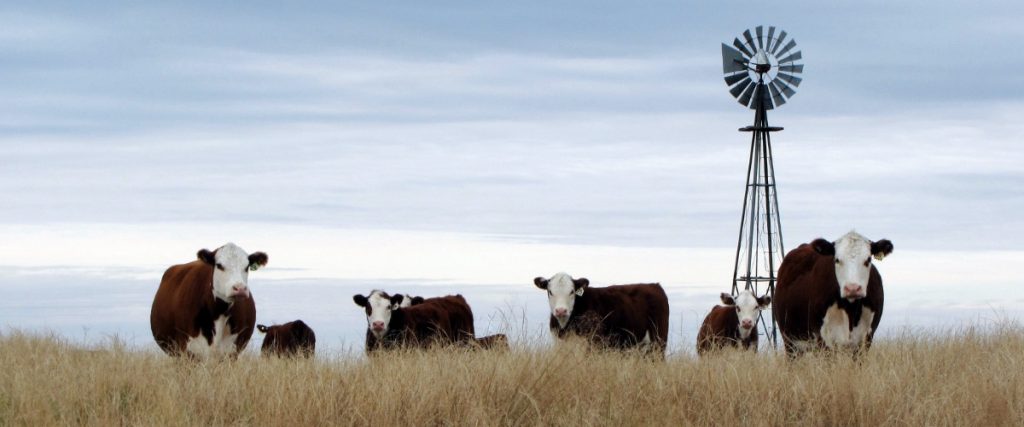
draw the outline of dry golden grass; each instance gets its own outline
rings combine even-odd
[[[159,353],[131,350],[114,343],[94,348],[77,347],[59,338],[12,333],[0,336],[0,424],[6,425],[448,425],[980,425],[1024,425],[1024,329],[1015,325],[980,331],[966,330],[880,342],[858,362],[842,356],[813,355],[792,361],[780,355],[727,352],[700,360],[687,356],[670,356],[665,363],[627,354],[590,351],[579,345],[495,352],[452,350],[387,354],[370,360],[352,355],[306,360],[263,359],[248,354],[233,362],[197,363],[174,360]]]

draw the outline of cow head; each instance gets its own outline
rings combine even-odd
[[[819,238],[812,242],[813,249],[820,254],[834,257],[836,279],[840,288],[840,297],[851,301],[866,297],[872,261],[872,257],[880,261],[893,251],[893,245],[887,238],[874,242],[855,232],[851,231],[834,242],[830,242]]]
[[[589,284],[589,280],[585,278],[574,279],[566,273],[557,273],[549,279],[538,277],[534,279],[534,284],[539,288],[547,291],[549,303],[551,310],[551,315],[555,317],[561,328],[565,327],[573,310],[576,298],[583,296],[584,293]]]
[[[721,293],[721,302],[726,305],[735,307],[738,319],[738,325],[741,337],[745,339],[749,336],[751,332],[756,330],[756,325],[759,313],[770,305],[771,301],[771,297],[767,295],[757,298],[750,290],[743,290],[735,297],[728,293]]]
[[[266,265],[268,261],[267,255],[262,252],[255,252],[248,255],[243,249],[232,243],[228,243],[213,251],[202,249],[197,253],[197,258],[213,268],[213,293],[215,297],[229,303],[233,302],[237,298],[246,298],[250,296],[247,282],[249,270],[255,270]]]
[[[383,337],[387,331],[391,319],[392,311],[398,309],[402,299],[402,295],[389,296],[386,292],[379,290],[372,290],[368,297],[360,294],[354,295],[353,299],[356,304],[364,308],[366,313],[369,330],[378,338]]]

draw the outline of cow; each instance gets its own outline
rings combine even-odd
[[[560,339],[572,335],[578,335],[589,339],[592,343],[609,348],[625,349],[635,347],[658,353],[663,357],[668,335],[669,307],[666,293],[659,283],[619,285],[604,287],[589,287],[589,280],[585,278],[575,279],[565,273],[557,273],[549,279],[537,276],[534,280],[534,286],[547,291],[550,310],[549,326],[553,334]]]
[[[510,349],[507,336],[504,334],[495,334],[475,339],[476,346],[482,349],[507,350]]]
[[[255,304],[248,286],[248,273],[266,265],[269,257],[263,252],[248,253],[233,243],[228,243],[213,251],[203,249],[197,252],[197,260],[189,263],[171,266],[165,271],[153,302],[151,313],[151,329],[155,340],[162,350],[173,356],[186,355],[193,358],[204,359],[226,356],[234,357],[245,348],[254,331],[256,316]]]
[[[384,344],[373,330],[373,325],[384,325],[390,320],[390,310],[394,310],[420,304],[424,301],[423,297],[398,294],[391,296],[380,290],[372,290],[368,297],[365,297],[365,302],[361,303],[360,295],[354,296],[354,301],[365,309],[367,316],[368,327],[365,334],[365,348],[368,354],[383,348]],[[376,306],[370,302],[377,302]]]
[[[353,296],[353,301],[366,311],[368,326],[367,345],[366,350],[370,354],[377,350],[404,347],[412,347],[427,348],[433,345],[462,344],[471,344],[475,342],[472,311],[463,296],[457,295],[424,299],[421,303],[404,307],[399,306],[404,297],[399,295],[391,296],[380,290],[372,290],[368,297],[358,294]]]
[[[795,248],[786,255],[779,269],[773,304],[773,312],[788,355],[794,356],[816,348],[858,352],[869,347],[882,315],[884,297],[881,275],[872,263],[872,258],[881,260],[893,252],[893,243],[886,239],[872,241],[852,231],[832,242],[820,238]]]
[[[757,323],[760,312],[771,304],[771,296],[755,297],[751,291],[743,290],[735,297],[728,293],[722,293],[720,297],[723,305],[716,305],[705,318],[699,330],[697,338],[697,353],[702,355],[710,351],[720,350],[728,346],[757,351],[758,343],[758,336]]]
[[[311,357],[315,352],[316,339],[314,331],[300,319],[280,325],[265,326],[261,324],[256,326],[258,331],[265,334],[261,350],[262,356],[269,356],[274,355],[286,357],[298,356]]]

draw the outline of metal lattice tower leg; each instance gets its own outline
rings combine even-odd
[[[757,297],[766,294],[774,296],[777,265],[781,263],[784,251],[776,188],[770,133],[784,130],[780,127],[770,127],[767,122],[766,105],[770,105],[766,100],[756,105],[754,125],[738,129],[742,132],[751,132],[752,136],[742,214],[732,283],[731,287],[733,296],[742,290],[751,290]],[[776,323],[773,314],[763,310],[758,321],[759,331],[773,348],[777,345]],[[767,100],[768,90],[764,82],[758,82],[755,91],[755,99]]]

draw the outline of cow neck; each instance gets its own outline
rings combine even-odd
[[[582,296],[575,296],[573,309],[570,315],[570,321],[578,315],[590,310],[596,303],[595,293],[595,289],[587,288]]]
[[[392,311],[391,316],[384,338],[387,338],[397,331],[403,330],[407,322],[407,317],[406,308],[400,308]]]

